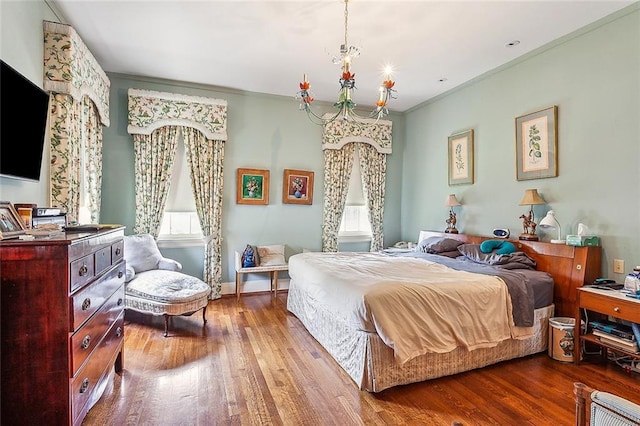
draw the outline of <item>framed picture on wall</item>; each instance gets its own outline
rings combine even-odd
[[[0,201],[0,239],[5,239],[18,237],[20,235],[25,233],[25,223],[11,203],[6,201]]]
[[[283,196],[283,203],[288,204],[296,204],[311,205],[313,200],[314,172],[312,171],[307,171],[288,169],[284,169]]]
[[[516,176],[518,181],[525,180],[554,177],[558,176],[557,126],[557,105],[515,118],[516,134]]]
[[[269,205],[269,170],[238,168],[237,171],[237,204]]]
[[[448,181],[449,185],[469,184],[474,184],[474,131],[472,129],[452,135],[448,139]]]

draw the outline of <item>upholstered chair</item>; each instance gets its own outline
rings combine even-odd
[[[164,336],[168,337],[169,316],[181,315],[188,316],[201,309],[204,323],[206,323],[206,310],[211,289],[206,283],[199,279],[181,272],[182,266],[179,262],[162,256],[152,235],[148,234],[124,236],[124,257],[126,264],[125,291],[125,308],[147,314],[164,316]]]

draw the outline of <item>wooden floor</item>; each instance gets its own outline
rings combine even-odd
[[[83,425],[436,425],[450,425],[455,421],[468,425],[572,425],[574,420],[573,382],[581,381],[594,388],[611,392],[640,403],[640,374],[625,372],[614,364],[584,363],[578,366],[553,360],[544,353],[457,375],[389,389],[377,394],[361,391],[286,308],[286,291],[274,298],[268,294],[242,296],[239,302],[232,296],[209,302],[207,313],[208,323],[203,327],[201,314],[173,318],[169,337],[163,338],[163,319],[127,312],[124,373],[115,377],[112,385],[87,415]]]

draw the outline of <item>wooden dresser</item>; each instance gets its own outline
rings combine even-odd
[[[1,364],[1,424],[32,424],[63,425],[80,424],[88,411],[99,398],[115,372],[120,372],[123,367],[124,317],[124,287],[125,265],[123,258],[123,226],[89,233],[72,233],[31,241],[5,240],[0,242]]]

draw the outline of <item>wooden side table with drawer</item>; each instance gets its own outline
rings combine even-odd
[[[124,226],[104,230],[82,233],[68,233],[31,241],[5,240],[0,242],[1,355],[2,399],[0,424],[16,424],[80,425],[87,412],[99,398],[113,374],[123,369],[124,336],[124,282],[125,270],[123,237]]]
[[[589,342],[597,345],[603,348],[603,351],[609,350],[636,358],[640,360],[640,354],[633,354],[601,341],[592,334],[581,334],[582,309],[628,321],[635,323],[640,323],[640,300],[628,297],[625,294],[618,291],[600,289],[588,287],[583,287],[578,289],[577,300],[577,310],[575,316],[575,323],[574,336],[576,336],[576,350],[574,350],[574,363],[580,363],[580,354],[581,342]]]

